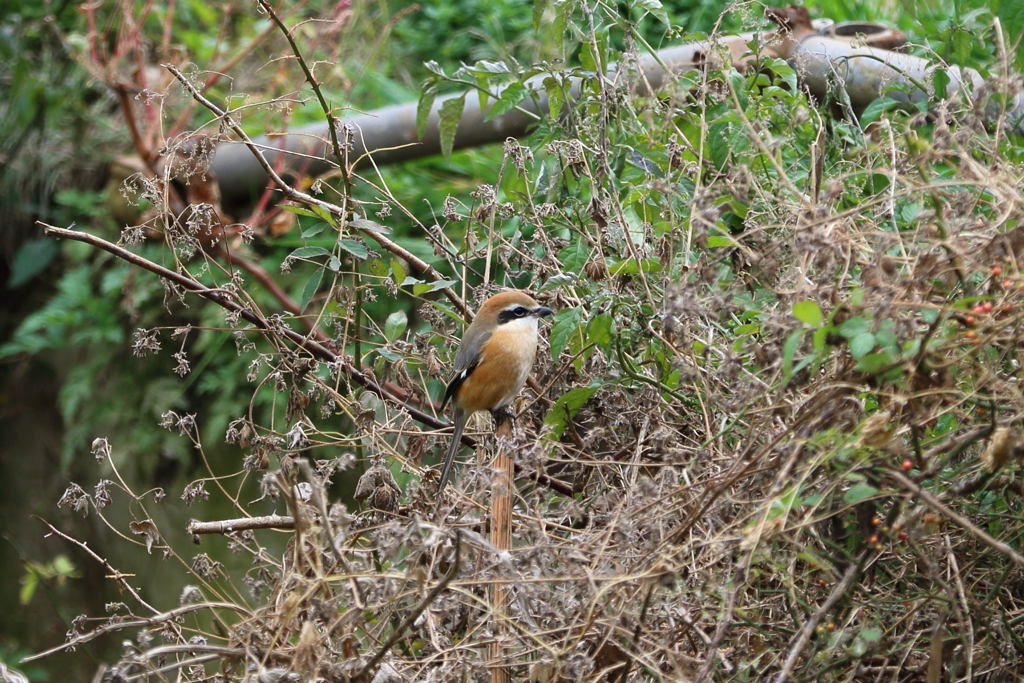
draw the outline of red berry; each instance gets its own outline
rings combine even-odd
[[[901,466],[904,471],[909,472],[913,467],[913,462],[908,458],[902,462]]]
[[[907,540],[908,534],[905,532],[899,532],[898,536],[898,540],[903,541]]]
[[[987,301],[982,304],[982,306],[983,312],[988,313],[992,311],[993,309],[993,304],[991,301]]]
[[[869,543],[874,545],[878,543],[880,538],[876,535],[872,535],[869,539]]]
[[[996,265],[991,268],[991,272],[993,276],[999,276],[1002,274],[1002,270],[1001,266]]]

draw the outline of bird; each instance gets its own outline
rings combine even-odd
[[[474,320],[465,333],[456,355],[453,376],[447,386],[441,408],[452,402],[455,416],[453,436],[446,455],[438,489],[438,496],[443,491],[449,479],[462,434],[470,416],[477,411],[486,410],[495,415],[503,414],[524,385],[534,362],[537,346],[539,318],[553,314],[552,310],[541,305],[525,291],[511,290],[494,295],[482,304]]]

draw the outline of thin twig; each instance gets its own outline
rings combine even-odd
[[[264,332],[278,332],[290,341],[325,362],[342,364],[349,377],[359,385],[404,410],[417,421],[435,428],[447,427],[446,423],[400,400],[361,372],[344,362],[342,358],[318,342],[286,328],[271,328],[266,319],[232,299],[224,290],[210,288],[188,277],[146,259],[122,247],[89,233],[59,228],[39,222],[47,235],[83,242],[102,249],[132,264],[150,271],[189,291],[217,304],[234,313]]]
[[[71,639],[60,645],[22,659],[21,663],[31,662],[85,643],[105,634],[129,628],[148,627],[172,621],[186,614],[206,609],[222,609],[234,611],[249,617],[251,613],[238,605],[230,603],[203,603],[185,605],[169,611],[157,614],[148,618],[134,618],[126,620],[105,623],[90,631]]]

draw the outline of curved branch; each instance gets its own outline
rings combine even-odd
[[[38,222],[46,235],[82,242],[104,250],[131,264],[152,272],[190,292],[196,294],[233,312],[262,331],[271,332],[271,326],[266,320],[255,312],[237,303],[221,290],[210,288],[190,278],[144,258],[118,245],[91,234],[79,231],[65,229]],[[386,388],[373,381],[365,374],[353,367],[318,341],[284,328],[279,332],[293,343],[322,361],[340,364],[349,378],[357,384],[404,411],[413,419],[435,429],[448,428],[449,424],[403,401]],[[573,486],[539,472],[530,473],[530,478],[543,485],[566,496],[573,496]],[[477,441],[464,434],[461,441],[466,445],[475,448]],[[525,472],[517,462],[515,468],[517,473]]]

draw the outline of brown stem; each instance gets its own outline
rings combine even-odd
[[[512,518],[511,503],[514,486],[514,463],[509,449],[513,435],[513,423],[510,415],[494,413],[495,425],[495,457],[491,493],[491,522],[490,541],[499,554],[512,548]],[[491,660],[496,663],[491,670],[491,683],[506,683],[510,681],[509,672],[499,664],[504,657],[502,638],[508,616],[509,588],[504,582],[496,581],[491,585],[491,628],[494,638],[490,645]]]
[[[894,469],[888,469],[887,474],[895,479],[905,488],[936,512],[954,522],[982,543],[1003,554],[1020,567],[1024,568],[1024,556],[1017,552],[1006,543],[995,538],[974,524],[965,517],[955,512],[930,493],[922,488],[903,473]]]
[[[844,575],[823,604],[805,624],[782,666],[782,670],[775,679],[775,683],[783,683],[790,678],[792,669],[800,655],[807,645],[819,624],[824,617],[839,601],[852,585],[871,552],[865,550],[856,561],[851,563]]]
[[[294,517],[273,515],[271,516],[263,516],[242,518],[208,522],[204,522],[196,520],[190,520],[186,527],[186,532],[192,535],[213,534],[225,534],[240,531],[258,529],[292,529],[295,525]]]

